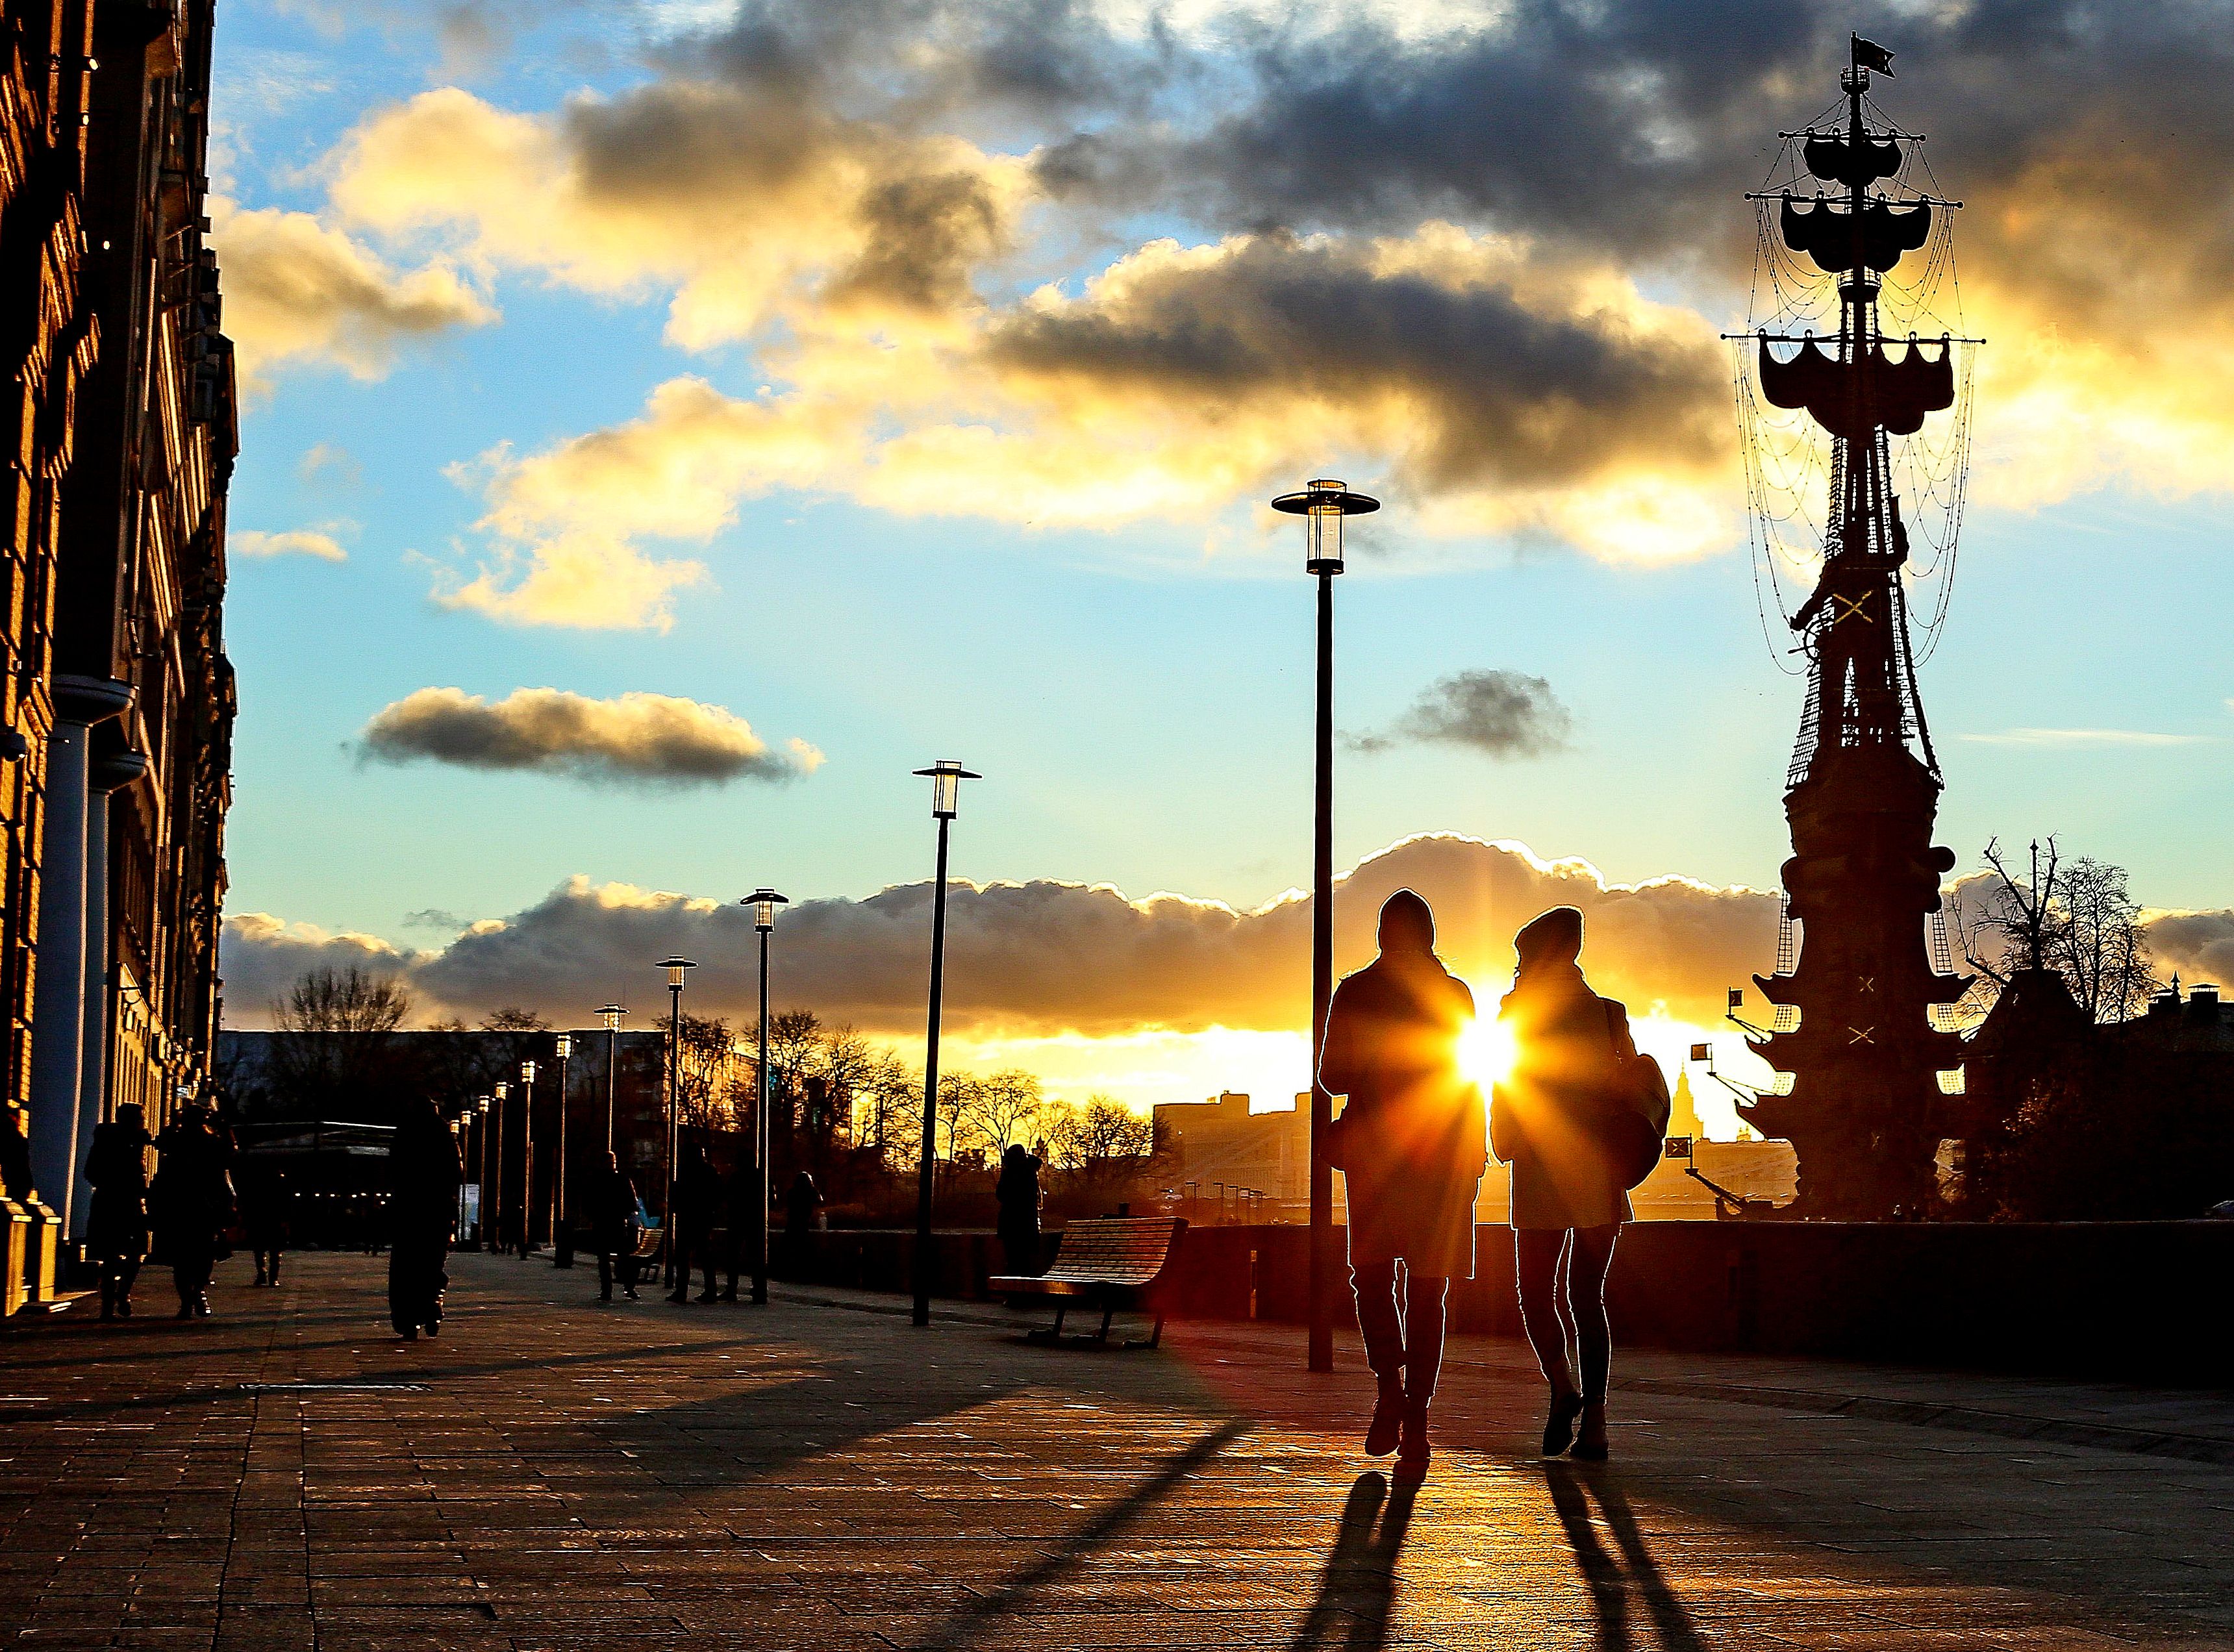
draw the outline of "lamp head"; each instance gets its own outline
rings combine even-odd
[[[1344,482],[1335,479],[1314,479],[1303,491],[1276,498],[1271,507],[1284,513],[1302,515],[1307,519],[1307,572],[1336,574],[1343,571],[1342,520],[1348,515],[1369,513],[1381,508],[1378,500],[1348,490]]]
[[[532,1087],[536,1075],[537,1063],[532,1060],[523,1060],[520,1066],[520,1071],[525,1085]]]
[[[598,1011],[606,1029],[610,1031],[617,1030],[623,1019],[629,1014],[625,1007],[609,1003]]]
[[[557,1035],[554,1041],[554,1052],[557,1059],[563,1061],[570,1058],[572,1050],[572,1040],[570,1035],[563,1033]]]
[[[982,775],[968,770],[955,760],[940,760],[926,769],[913,772],[918,776],[932,778],[934,782],[933,813],[935,819],[951,819],[957,815],[961,780],[981,779]]]
[[[777,907],[789,903],[787,898],[763,885],[741,899],[741,904],[753,909],[755,930],[764,934],[774,928]]]
[[[680,989],[684,985],[686,971],[696,967],[695,962],[676,956],[662,961],[661,966],[668,971],[668,983],[670,989]]]

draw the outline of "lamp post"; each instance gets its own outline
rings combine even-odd
[[[571,1229],[565,1242],[561,1242],[562,1229],[566,1229],[565,1186],[567,1163],[567,1068],[572,1049],[572,1036],[562,1032],[554,1038],[554,1053],[558,1064],[558,1135],[555,1156],[550,1229],[554,1251],[554,1265],[572,1264]]]
[[[609,1003],[598,1012],[609,1035],[608,1086],[608,1107],[606,1146],[609,1152],[615,1151],[616,1133],[617,1061],[617,1034],[622,1022],[628,1013],[625,1007]]]
[[[1274,510],[1305,517],[1308,571],[1317,578],[1311,1054],[1311,1094],[1308,1368],[1316,1373],[1332,1370],[1332,1294],[1335,1267],[1332,1227],[1332,1169],[1326,1153],[1332,1121],[1331,1099],[1319,1077],[1328,1011],[1332,992],[1332,912],[1333,578],[1343,571],[1342,526],[1345,516],[1377,511],[1380,501],[1349,491],[1341,480],[1318,478],[1301,491],[1272,500]]]
[[[519,1256],[524,1260],[530,1253],[534,1241],[532,1231],[535,1205],[533,1180],[532,1087],[537,1072],[537,1063],[531,1059],[521,1061],[523,1110],[523,1171],[521,1181],[521,1215]]]
[[[769,1018],[768,963],[770,937],[779,906],[788,903],[787,898],[762,885],[740,903],[752,908],[759,942],[759,1007],[754,1148],[758,1172],[754,1232],[752,1301],[763,1305],[768,1301],[769,1254],[768,1224],[772,1173],[768,1055]]]
[[[918,1179],[918,1205],[913,1288],[912,1324],[927,1327],[936,1258],[932,1248],[931,1223],[934,1185],[937,1068],[943,984],[949,832],[957,809],[960,781],[983,778],[950,760],[943,760],[915,774],[933,779],[933,813],[937,824],[932,946],[930,973],[926,1064]]]
[[[484,1241],[489,1219],[487,1175],[489,1158],[488,1150],[488,1119],[491,1098],[486,1094],[474,1099],[473,1109],[477,1123],[475,1139],[476,1153],[475,1178],[476,1206],[473,1241],[477,1246]]]
[[[502,1122],[510,1087],[507,1081],[499,1081],[493,1087],[492,1128],[493,1132],[493,1159],[490,1169],[492,1200],[489,1221],[489,1249],[492,1253],[500,1253],[506,1247],[504,1234],[504,1211],[501,1197],[501,1173],[503,1166]]]
[[[681,1005],[687,971],[696,963],[677,955],[661,962],[667,973],[671,1002],[664,1149],[663,1162],[663,1249],[665,1256],[664,1270],[670,1290],[675,1286],[676,1237],[672,1205],[672,1192],[679,1139],[679,1077],[681,1052]]]

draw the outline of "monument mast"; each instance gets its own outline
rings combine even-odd
[[[1871,73],[1891,75],[1890,54],[1857,36],[1841,84],[1844,120],[1788,136],[1786,186],[1760,193],[1767,288],[1780,297],[1774,317],[1747,336],[1762,402],[1803,414],[1828,440],[1816,583],[1787,622],[1805,663],[1807,695],[1784,801],[1794,852],[1781,869],[1787,899],[1778,973],[1754,978],[1778,1015],[1752,1042],[1780,1081],[1743,1111],[1760,1134],[1792,1140],[1800,1158],[1799,1215],[1868,1219],[1917,1211],[1935,1197],[1934,1159],[1949,1113],[1939,1075],[1960,1066],[1960,1038],[1932,1013],[1960,998],[1969,983],[1946,963],[1939,887],[1955,857],[1930,842],[1942,779],[1919,695],[1909,603],[1911,547],[1896,481],[1895,443],[1956,404],[1956,338],[1888,338],[1882,310],[1890,276],[1907,256],[1923,253],[1922,282],[1901,295],[1911,315],[1930,317],[1947,246],[1938,212],[1956,205],[1905,186],[1908,153],[1922,140],[1871,122]],[[1775,578],[1780,523],[1764,510],[1773,487],[1774,434],[1747,416],[1748,478]],[[1835,283],[1836,341],[1794,330],[1810,313],[1829,321]],[[1957,441],[1951,498],[1959,503],[1963,454]],[[1951,564],[1954,526],[1948,524],[1938,561]],[[1802,171],[1817,183],[1812,201],[1795,191]],[[1741,373],[1741,408],[1758,412]]]

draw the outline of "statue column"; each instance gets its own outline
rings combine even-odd
[[[112,679],[58,675],[53,683],[56,720],[49,743],[47,797],[43,826],[31,1058],[30,1157],[34,1185],[70,1231],[70,1205],[78,1169],[87,954],[86,901],[90,728],[129,708],[134,692],[130,685]]]

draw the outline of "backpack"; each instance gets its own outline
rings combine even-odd
[[[1623,1055],[1619,1052],[1620,1033],[1626,1014],[1620,1003],[1604,1001],[1612,1075],[1604,1145],[1610,1166],[1625,1189],[1633,1189],[1647,1179],[1661,1158],[1672,1106],[1663,1072],[1656,1060],[1641,1053]]]

